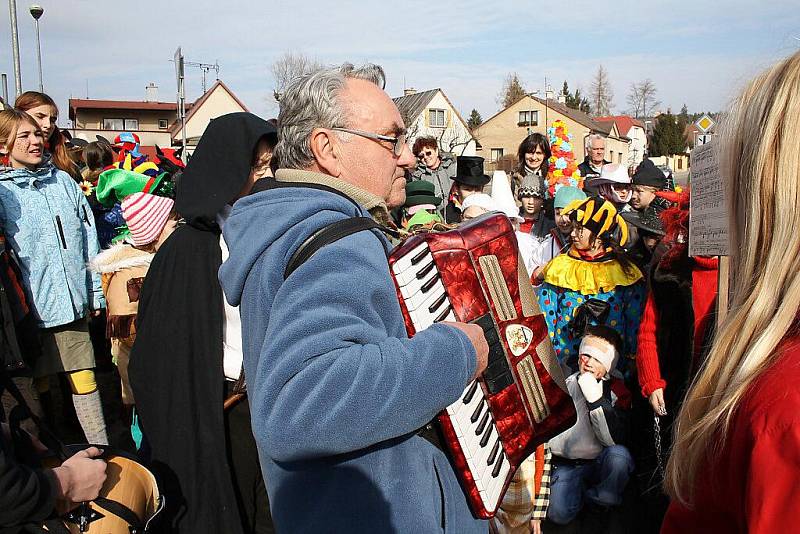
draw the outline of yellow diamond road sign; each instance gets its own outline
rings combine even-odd
[[[714,126],[715,122],[707,115],[703,115],[695,124],[704,134],[706,132]]]

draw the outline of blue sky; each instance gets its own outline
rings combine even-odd
[[[270,64],[288,50],[304,53],[326,63],[373,61],[384,66],[388,77],[387,91],[393,96],[401,95],[404,85],[420,90],[441,87],[465,116],[475,107],[486,119],[498,111],[497,96],[506,73],[517,71],[529,91],[541,89],[545,76],[556,91],[564,81],[587,92],[599,64],[608,70],[614,91],[613,111],[626,112],[626,97],[631,83],[652,78],[664,107],[678,111],[685,102],[691,111],[720,110],[752,74],[800,48],[800,11],[796,1],[639,0],[558,2],[411,0],[401,2],[325,1],[168,1],[102,2],[95,0],[41,0],[45,13],[41,22],[45,90],[55,98],[62,112],[60,124],[66,125],[68,97],[85,97],[87,81],[89,98],[143,100],[145,86],[151,81],[160,86],[160,101],[175,99],[174,65],[169,61],[179,44],[188,60],[221,64],[220,76],[252,111],[268,118],[277,115],[277,107],[270,97],[273,85]],[[33,25],[26,2],[17,1],[24,90],[38,88]],[[0,72],[8,72],[10,93],[14,91],[9,12],[4,4],[0,21]],[[187,96],[191,101],[201,95],[200,69],[187,69]]]

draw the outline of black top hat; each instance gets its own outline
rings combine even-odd
[[[651,186],[660,189],[664,189],[667,183],[667,179],[663,172],[649,159],[645,159],[638,167],[632,178],[633,185]]]
[[[661,236],[665,235],[663,224],[656,209],[649,207],[640,212],[636,211],[623,212],[621,215],[626,222],[646,232]]]
[[[484,174],[483,166],[484,158],[475,156],[457,156],[457,170],[456,175],[452,180],[466,185],[479,186],[485,186],[491,179],[488,175]]]
[[[435,195],[434,184],[425,180],[418,180],[407,183],[406,188],[406,197],[405,206],[408,207],[425,204],[430,204],[438,207],[443,202],[441,198]]]

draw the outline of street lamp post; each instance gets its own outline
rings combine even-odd
[[[9,0],[9,5],[11,28],[12,48],[15,82],[15,97],[20,95],[22,92],[22,87],[20,63],[19,43],[17,21],[16,0]]]
[[[43,15],[44,10],[40,5],[35,4],[30,6],[29,10],[35,22],[36,37],[38,66],[39,82],[39,90],[42,94],[44,91],[43,85],[42,64],[40,39],[39,24],[39,18]]]

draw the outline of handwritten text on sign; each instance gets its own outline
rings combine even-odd
[[[726,193],[720,172],[714,142],[694,148],[691,153],[691,188],[689,254],[693,256],[727,256],[729,252],[727,213],[726,206]]]

